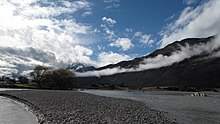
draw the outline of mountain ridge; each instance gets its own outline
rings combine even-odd
[[[116,68],[137,68],[140,66],[140,62],[144,60],[145,61],[150,58],[158,57],[156,56],[160,55],[163,57],[168,58],[175,53],[179,53],[175,51],[181,51],[184,46],[190,46],[188,50],[192,50],[188,53],[193,55],[180,61],[172,63],[171,65],[166,66],[162,66],[158,68],[152,68],[144,70],[138,71],[117,73],[110,75],[105,75],[98,77],[93,76],[89,77],[77,77],[82,86],[89,86],[93,84],[107,84],[116,85],[125,84],[132,87],[156,86],[182,86],[205,87],[220,87],[220,77],[218,76],[220,73],[220,56],[219,47],[215,48],[213,51],[209,52],[209,47],[205,48],[217,37],[215,36],[204,38],[189,38],[179,41],[174,42],[170,44],[163,48],[157,50],[148,55],[128,61],[123,61],[118,63],[105,66],[97,69],[96,71],[103,71],[107,69]],[[218,57],[211,57],[216,54],[219,54]],[[198,52],[198,54],[189,53],[193,51],[194,52]],[[196,49],[199,44],[201,48]],[[204,49],[204,51],[199,51],[200,49]]]
[[[122,61],[118,63],[114,64],[110,64],[96,69],[97,70],[102,70],[108,68],[113,68],[119,65],[123,65],[120,67],[124,67],[128,64],[125,63],[129,62],[127,63],[134,61],[141,61],[145,58],[155,57],[155,56],[159,54],[166,55],[170,55],[173,51],[173,49],[178,50],[179,50],[179,46],[178,45],[184,46],[186,43],[190,43],[188,44],[192,45],[200,43],[206,43],[211,40],[215,38],[217,36],[211,36],[207,38],[187,38],[180,41],[176,41],[170,44],[169,44],[163,48],[162,49],[158,49],[148,55],[141,57],[135,58],[132,60],[126,61]],[[207,39],[209,40],[206,40]],[[198,42],[195,42],[196,41]],[[165,49],[167,50],[164,50]]]

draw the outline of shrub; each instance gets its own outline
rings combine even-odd
[[[19,76],[18,79],[20,83],[25,84],[29,83],[29,79],[27,77],[23,76]]]
[[[59,69],[58,69],[50,71],[45,74],[43,78],[43,83],[45,87],[55,89],[63,89],[61,90],[67,89],[71,89],[75,87],[76,87],[76,81],[75,74],[71,71],[67,69],[61,69],[63,68]]]

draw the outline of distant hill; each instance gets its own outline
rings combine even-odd
[[[120,69],[137,69],[141,67],[148,67],[147,69],[143,69],[139,71],[126,71],[122,73],[118,73],[111,75],[104,75],[100,77],[78,77],[78,80],[81,86],[88,86],[92,84],[112,84],[117,85],[124,84],[133,87],[137,88],[147,86],[177,86],[200,87],[220,87],[220,51],[219,47],[212,43],[215,38],[215,36],[204,38],[191,38],[185,39],[181,41],[177,41],[170,44],[163,48],[159,49],[148,55],[128,61],[123,61],[116,64],[112,64],[102,67],[95,69],[97,71],[103,71],[107,69],[119,68]],[[151,69],[150,65],[154,65]],[[170,60],[167,62],[164,60]],[[170,62],[171,64],[167,63]]]
[[[73,63],[68,66],[67,69],[69,69],[76,72],[80,72],[93,71],[97,69],[95,67],[90,65],[77,62],[75,63]]]

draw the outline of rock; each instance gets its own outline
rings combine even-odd
[[[199,96],[206,97],[208,95],[203,92],[194,92],[196,93],[192,93],[191,96]]]
[[[25,91],[6,91],[2,93],[15,97],[13,98],[21,99],[29,103],[30,108],[34,110],[38,115],[43,115],[42,124],[46,123],[51,124],[58,124],[62,123],[67,124],[77,123],[91,124],[89,123],[96,124],[128,124],[145,123],[149,124],[153,123],[160,124],[172,124],[176,123],[175,120],[171,120],[170,118],[166,117],[164,112],[161,112],[148,108],[144,103],[136,101],[123,99],[106,97],[94,95],[86,93],[79,92],[73,91],[57,91],[35,90],[29,90]]]

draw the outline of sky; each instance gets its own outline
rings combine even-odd
[[[6,63],[0,58],[0,66],[8,66],[13,67],[12,59],[20,62],[32,64],[45,64],[62,67],[75,62],[90,64],[98,67],[119,62],[125,60],[129,60],[146,55],[175,41],[179,41],[186,38],[193,37],[206,37],[220,33],[220,0],[133,0],[0,0],[0,55],[11,61]]]

